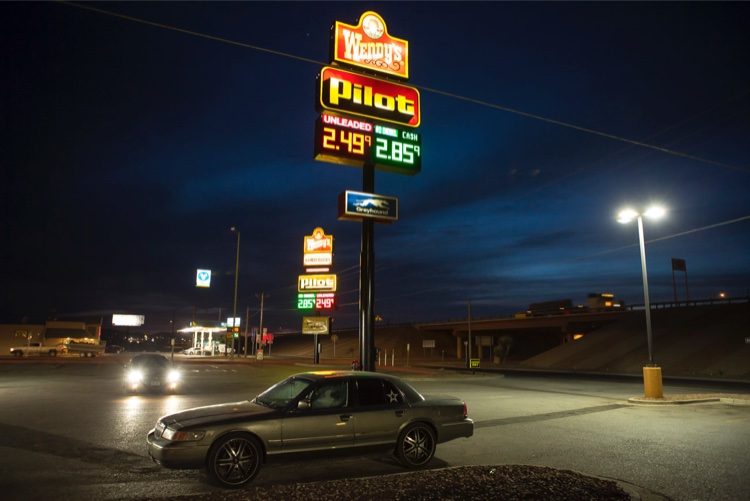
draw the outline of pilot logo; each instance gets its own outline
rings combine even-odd
[[[317,107],[322,114],[326,110],[352,114],[372,118],[413,127],[418,127],[421,121],[420,112],[420,96],[416,88],[345,71],[338,68],[324,67],[318,78],[319,91]]]
[[[328,275],[300,275],[298,278],[298,292],[328,291],[332,292],[336,291],[336,274],[330,274]]]

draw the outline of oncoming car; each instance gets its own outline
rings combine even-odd
[[[140,390],[153,390],[175,392],[177,389],[180,377],[179,373],[164,355],[156,354],[140,354],[133,357],[128,364],[124,365],[126,370],[124,383],[128,392],[134,393]]]
[[[251,400],[193,408],[159,418],[154,429],[147,436],[148,452],[153,460],[166,468],[205,469],[211,481],[223,487],[238,488],[250,483],[267,460],[322,452],[329,453],[391,451],[402,465],[408,468],[419,468],[428,464],[434,456],[437,444],[473,435],[473,423],[462,400],[452,396],[424,396],[399,378],[384,374],[354,371],[313,372],[294,375],[278,383]]]
[[[211,355],[212,353],[210,349],[198,347],[192,347],[185,350],[184,349],[184,354],[189,355]]]

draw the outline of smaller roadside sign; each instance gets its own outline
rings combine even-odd
[[[203,287],[207,288],[210,287],[211,277],[211,270],[198,269],[196,275],[196,287]]]
[[[480,368],[480,359],[476,358],[472,358],[471,360],[470,358],[470,368]]]
[[[351,191],[348,190],[341,193],[338,200],[338,219],[360,221],[364,219],[373,219],[377,222],[389,223],[398,220],[398,198],[375,194]]]
[[[303,317],[302,330],[302,334],[318,334],[327,335],[329,334],[330,318],[328,317]]]

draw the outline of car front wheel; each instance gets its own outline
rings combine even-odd
[[[436,450],[436,441],[435,434],[429,425],[421,423],[414,423],[405,428],[399,436],[395,452],[396,457],[401,464],[408,468],[416,468],[421,467],[430,462],[434,455]]]
[[[215,484],[228,488],[240,488],[253,480],[260,470],[262,461],[262,447],[256,439],[244,433],[233,433],[220,438],[213,444],[208,453],[206,467],[209,476]]]

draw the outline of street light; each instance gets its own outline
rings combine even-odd
[[[240,231],[235,228],[236,227],[231,227],[230,232],[237,232],[237,244],[236,259],[235,276],[234,299],[233,309],[232,334],[232,349],[231,358],[233,358],[234,352],[234,327],[236,327],[237,319],[237,304],[238,282],[239,259],[240,251]]]
[[[663,398],[662,387],[661,369],[654,362],[653,356],[652,335],[646,261],[645,247],[643,225],[643,216],[653,219],[661,218],[666,212],[662,207],[654,206],[649,208],[645,212],[640,213],[632,209],[626,209],[621,211],[618,215],[617,220],[619,223],[626,224],[637,218],[638,225],[644,296],[644,302],[646,322],[649,364],[643,368],[645,396],[655,398]]]

